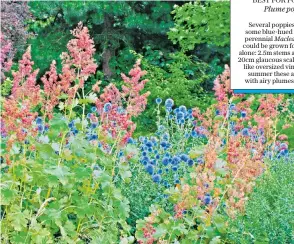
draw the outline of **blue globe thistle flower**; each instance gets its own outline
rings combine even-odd
[[[215,113],[217,116],[220,115],[220,111],[218,110],[217,109]]]
[[[143,142],[144,141],[144,137],[142,136],[140,136],[139,139],[140,142]]]
[[[79,131],[75,128],[73,131],[74,136],[75,135],[78,134]]]
[[[41,117],[37,117],[36,120],[36,124],[40,125],[44,122],[43,121]]]
[[[154,169],[153,165],[149,164],[147,164],[145,168],[147,172],[151,175],[153,174],[154,170]]]
[[[179,124],[184,124],[185,122],[184,118],[183,120],[182,118],[180,121],[179,119]]]
[[[98,123],[91,123],[90,129],[91,128],[92,129],[96,129],[98,125]]]
[[[97,140],[98,138],[99,137],[95,134],[92,134],[90,138],[90,140]]]
[[[156,98],[155,102],[157,103],[155,104],[159,104],[158,105],[162,103],[162,99],[160,98]]]
[[[152,161],[151,159],[151,164],[154,165],[158,164],[157,163],[157,162],[154,158]]]
[[[187,112],[187,110],[186,106],[182,105],[179,107],[179,111],[183,113],[184,114],[188,113]]]
[[[174,109],[174,113],[176,114],[181,111],[178,109],[180,108],[175,108],[177,109]]]
[[[147,141],[145,145],[150,148],[153,146],[152,142],[151,141]]]
[[[183,210],[182,212],[183,214],[187,214],[187,210]]]
[[[172,158],[173,164],[177,165],[175,164],[177,164],[182,160],[177,156],[175,156]]]
[[[142,163],[145,167],[148,163],[147,161],[143,160]]]
[[[93,106],[92,108],[91,106],[91,110],[94,114],[97,110],[97,108]]]
[[[165,157],[162,159],[162,163],[165,167],[166,166],[169,164],[169,158]]]
[[[37,127],[39,132],[41,133],[45,130],[44,129],[43,125],[39,124],[38,127]]]
[[[162,174],[164,172],[162,171],[164,170],[160,169],[158,170],[158,174]]]
[[[244,128],[242,131],[242,135],[245,136],[249,136],[249,129],[248,128]]]
[[[127,143],[132,144],[134,143],[134,141],[132,137],[129,137],[127,141]]]
[[[168,173],[169,172],[169,168],[165,168],[165,172]]]
[[[173,171],[177,171],[178,169],[178,167],[177,166],[173,166],[172,169]]]
[[[108,102],[109,103],[105,103],[104,106],[103,110],[106,114],[107,113],[111,110],[112,106],[112,104]]]
[[[204,164],[204,159],[201,157],[200,157],[196,159],[196,162],[199,164]]]
[[[147,152],[143,151],[142,156],[147,156]]]
[[[179,184],[181,182],[179,181],[181,180],[178,179],[174,180],[175,185],[176,184]]]
[[[192,159],[189,159],[188,162],[187,162],[190,167],[193,166],[194,162]]]
[[[160,159],[160,155],[158,154],[156,154],[155,157],[156,159]]]
[[[189,160],[189,156],[185,154],[182,154],[180,158],[181,158],[182,161],[187,162]]]
[[[152,148],[148,148],[148,152],[153,152],[153,149]]]
[[[166,148],[167,146],[167,142],[166,141],[162,141],[160,144],[161,147]]]
[[[236,107],[234,103],[230,104],[230,105],[229,109],[232,110],[234,110]]]
[[[121,151],[118,153],[118,157],[122,157],[124,155],[123,151]]]
[[[173,107],[174,103],[174,101],[173,100],[169,98],[169,100],[168,98],[165,102],[165,106],[168,108],[169,108]]]
[[[180,120],[184,118],[184,113],[182,112],[178,112],[176,116],[178,120]]]
[[[198,136],[198,134],[194,129],[191,133],[191,136],[194,138]]]
[[[205,205],[207,205],[211,203],[211,198],[210,194],[206,193],[208,194],[205,194],[203,201]]]
[[[92,114],[90,113],[88,113],[87,116],[87,118],[91,118]]]
[[[161,176],[158,174],[156,174],[152,176],[152,180],[156,183],[159,183],[161,180]]]
[[[244,118],[245,118],[247,114],[246,111],[241,111],[241,117]]]

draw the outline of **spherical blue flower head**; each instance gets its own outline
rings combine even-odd
[[[179,120],[180,120],[184,118],[184,113],[182,112],[178,112],[176,116],[178,121]]]
[[[193,166],[194,162],[192,159],[189,159],[188,162],[187,162],[190,167]]]
[[[198,134],[194,129],[191,133],[191,136],[194,138],[198,136]]]
[[[155,102],[157,103],[155,104],[159,104],[158,105],[162,103],[162,99],[160,98],[156,98]]]
[[[151,141],[148,141],[144,144],[149,148],[151,148],[153,145]]]
[[[169,168],[165,168],[165,172],[168,173],[169,172]]]
[[[147,152],[153,152],[153,149],[151,148],[146,149],[149,151]]]
[[[161,176],[158,174],[156,174],[152,176],[152,180],[156,183],[159,183],[161,180]]]
[[[169,164],[169,158],[165,157],[162,159],[162,163],[165,167],[166,166]]]
[[[160,169],[158,170],[158,174],[162,174],[164,172],[162,171],[164,170]]]
[[[171,113],[168,117],[171,121],[174,117]]]
[[[90,129],[91,128],[92,129],[96,129],[98,125],[98,123],[91,123]]]
[[[118,157],[122,157],[124,155],[123,151],[121,151],[118,153]]]
[[[92,108],[91,106],[91,110],[94,114],[97,110],[97,108],[93,106]]]
[[[146,161],[149,162],[150,160],[148,156],[144,156],[142,159],[142,161]]]
[[[174,160],[172,161],[176,163],[175,164],[181,163],[179,162],[181,161],[180,157],[176,156],[174,156],[172,160]]]
[[[196,162],[199,164],[204,164],[204,159],[201,157],[200,157],[196,159]]]
[[[127,141],[127,143],[132,144],[134,143],[134,141],[132,137],[129,137]]]
[[[164,140],[169,140],[170,137],[168,133],[164,133],[162,137]]]
[[[147,156],[147,152],[143,151],[142,156]]]
[[[92,114],[90,113],[88,113],[87,116],[87,118],[91,118]]]
[[[145,167],[148,163],[147,161],[143,160],[142,163]]]
[[[75,128],[73,131],[74,136],[75,135],[78,134],[79,131]]]
[[[217,116],[220,115],[220,111],[218,110],[217,109],[215,113]]]
[[[242,131],[242,135],[245,136],[249,136],[249,129],[248,128],[244,128]]]
[[[71,121],[68,125],[68,127],[72,129],[74,126],[74,121]]]
[[[205,205],[207,205],[211,203],[211,198],[210,194],[205,194],[203,201]]]
[[[192,114],[189,114],[188,117],[188,119],[193,120],[193,118],[194,118]]]
[[[182,125],[186,122],[184,121],[186,120],[182,119],[181,120],[180,119],[178,123]]]
[[[287,156],[289,152],[288,149],[284,149],[280,151],[281,156]]]
[[[175,108],[177,109],[174,109],[174,113],[176,114],[181,111],[178,109],[180,108]]]
[[[143,147],[143,151],[148,151],[148,147],[144,146]]]
[[[108,102],[109,103],[105,103],[104,106],[103,110],[106,114],[107,113],[111,110],[112,106],[112,104]]]
[[[241,117],[244,118],[245,118],[247,114],[246,111],[241,111]]]
[[[177,166],[173,166],[172,169],[173,171],[177,171],[178,169],[178,167]]]
[[[142,136],[140,136],[139,139],[140,142],[143,142],[145,138]]]
[[[93,134],[92,136],[91,134],[90,140],[97,140],[98,138],[99,137],[95,134]]]
[[[183,113],[185,115],[187,113],[187,109],[186,106],[182,105],[179,107],[179,111]]]
[[[155,157],[157,160],[160,159],[160,155],[158,154],[156,154]]]
[[[44,129],[43,125],[39,124],[38,127],[37,127],[39,132],[42,133],[43,133]]]
[[[189,156],[185,154],[182,154],[180,158],[181,158],[182,161],[187,162],[189,160]]]
[[[288,149],[288,145],[285,143],[281,143],[280,148],[280,150],[287,149]]]
[[[162,141],[160,144],[161,147],[166,148],[167,146],[167,142],[166,141]]]
[[[178,179],[174,180],[175,185],[176,184],[179,184],[181,182],[179,181],[181,180]]]
[[[147,172],[151,175],[153,174],[154,170],[154,169],[153,165],[149,164],[147,164],[145,168]]]
[[[260,129],[259,127],[258,132],[259,135],[263,135],[264,133],[264,131],[261,127]]]
[[[44,122],[43,121],[41,117],[37,117],[36,120],[36,124],[40,125]]]
[[[182,212],[183,214],[187,214],[187,210],[183,210]]]
[[[190,133],[185,133],[185,137],[187,140],[190,136]]]
[[[234,103],[230,104],[230,105],[229,109],[232,110],[234,110],[236,107]]]
[[[172,108],[174,104],[174,101],[173,100],[169,98],[169,100],[168,98],[165,102],[165,107],[168,108]]]

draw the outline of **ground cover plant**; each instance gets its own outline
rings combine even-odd
[[[74,3],[31,4],[35,19],[27,24],[41,35],[47,34],[45,30],[72,27],[60,40],[60,46],[48,48],[47,53],[54,49],[52,56],[40,55],[34,63],[34,56],[39,51],[33,44],[45,41],[39,37],[29,40],[30,44],[19,60],[12,59],[11,50],[18,49],[8,37],[1,34],[1,118],[0,122],[1,136],[0,198],[1,208],[1,243],[122,243],[165,243],[293,243],[293,156],[294,104],[293,97],[280,94],[252,95],[234,94],[230,87],[230,67],[226,65],[219,69],[220,64],[210,57],[200,58],[193,56],[201,47],[207,51],[217,48],[215,59],[227,60],[224,53],[228,45],[228,3],[207,2],[183,3],[174,6],[174,26],[169,29],[169,38],[180,47],[164,48],[177,51],[163,54],[160,48],[150,43],[143,47],[143,53],[125,46],[117,47],[116,68],[110,71],[111,61],[102,67],[99,62],[100,51],[113,47],[100,46],[91,34],[102,26],[105,34],[105,22],[125,23],[120,27],[112,26],[111,30],[135,29],[134,18],[141,24],[148,14],[152,14],[152,19],[160,21],[164,12],[162,5],[171,9],[171,3],[120,3],[112,6],[105,2],[101,5],[77,3],[82,9],[80,17],[72,9]],[[217,33],[208,31],[219,22],[215,22],[214,11],[219,11],[223,24]],[[146,14],[128,17],[122,12],[115,16],[120,7],[134,13],[147,9]],[[40,64],[40,58],[49,62],[58,50],[62,51],[59,59],[50,61],[50,68]],[[93,10],[104,5],[104,10],[100,17],[93,14]],[[161,23],[167,30],[171,24],[169,15]],[[194,31],[199,25],[204,27],[201,37],[197,37]],[[209,21],[201,24],[203,16],[210,16]],[[123,66],[128,67],[129,71],[119,74]],[[162,28],[158,27],[152,35],[157,35]],[[48,43],[60,34],[56,31]],[[47,19],[42,17],[42,11],[49,15]],[[111,41],[121,40],[121,35]],[[209,83],[213,76],[214,83]]]

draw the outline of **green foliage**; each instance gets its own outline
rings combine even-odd
[[[50,122],[49,137],[42,136],[37,140],[30,137],[30,144],[14,144],[10,153],[13,157],[13,165],[9,166],[1,165],[5,172],[1,172],[1,202],[2,216],[1,220],[2,240],[14,243],[117,243],[120,236],[126,235],[130,229],[125,222],[129,215],[129,202],[122,194],[115,184],[114,178],[119,178],[125,182],[131,176],[127,165],[117,162],[115,156],[106,154],[81,136],[76,136],[67,147],[60,151],[64,142],[64,137],[59,137],[60,131],[68,132],[67,121],[61,116],[56,115]],[[114,167],[119,169],[118,173],[113,175]],[[31,145],[35,145],[37,149],[33,150]]]
[[[130,215],[127,220],[128,224],[132,227],[132,233],[134,233],[136,229],[136,220],[142,219],[146,217],[150,214],[149,207],[154,204],[158,204],[171,213],[173,209],[173,205],[168,202],[164,195],[165,187],[156,183],[152,181],[152,178],[148,175],[144,169],[144,166],[140,164],[136,161],[130,163],[130,169],[132,173],[130,184],[127,184],[123,181],[119,188],[122,189],[123,196],[127,196],[130,203]]]
[[[214,102],[212,94],[205,91],[202,87],[203,83],[213,80],[214,77],[209,73],[210,67],[206,64],[195,58],[189,57],[182,52],[178,52],[164,56],[159,50],[150,50],[155,56],[147,56],[142,59],[142,67],[148,72],[146,78],[150,80],[146,85],[146,91],[150,91],[150,95],[148,98],[149,105],[144,113],[138,119],[139,126],[146,129],[153,130],[155,129],[155,125],[154,118],[156,109],[155,99],[159,97],[165,100],[168,98],[172,97],[175,103],[175,106],[184,105],[191,108],[198,107],[201,109],[205,109]]]
[[[193,50],[197,44],[203,44],[203,43],[216,45],[217,46],[224,46],[229,45],[230,41],[230,1],[221,2],[213,1],[201,3],[201,2],[188,3],[176,8],[172,13],[175,14],[174,18],[175,24],[168,34],[170,39],[172,40],[174,44],[179,43],[183,50]]]
[[[172,25],[172,18],[170,14],[172,7],[172,3],[164,2],[126,2],[88,1],[63,1],[47,2],[31,1],[29,4],[31,11],[36,19],[29,24],[30,30],[38,35],[31,41],[38,46],[35,51],[34,60],[38,67],[41,67],[41,75],[44,71],[45,67],[49,67],[52,58],[56,59],[57,55],[63,51],[63,45],[55,45],[56,42],[66,42],[68,39],[69,29],[72,29],[80,20],[88,26],[94,39],[96,49],[100,54],[95,57],[97,61],[101,62],[100,69],[103,69],[104,75],[111,75],[111,78],[116,78],[122,71],[126,73],[127,69],[121,70],[118,65],[125,62],[130,63],[130,60],[121,53],[125,49],[130,49],[141,50],[147,40],[164,46],[168,41],[166,33]]]
[[[294,204],[294,194],[293,171],[294,171],[293,156],[289,157],[291,158],[276,160],[268,164],[269,168],[257,182],[254,192],[251,195],[246,207],[246,214],[238,216],[235,221],[232,221],[230,239],[234,243],[281,243],[293,243],[294,223],[294,214],[293,210]]]

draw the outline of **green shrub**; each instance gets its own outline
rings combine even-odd
[[[270,163],[269,168],[261,178],[257,181],[255,189],[246,205],[245,216],[238,216],[234,222],[232,222],[232,232],[229,239],[235,243],[265,243],[280,244],[293,243],[294,225],[294,185],[293,181],[294,163],[294,159],[293,155],[290,159],[277,160]]]

